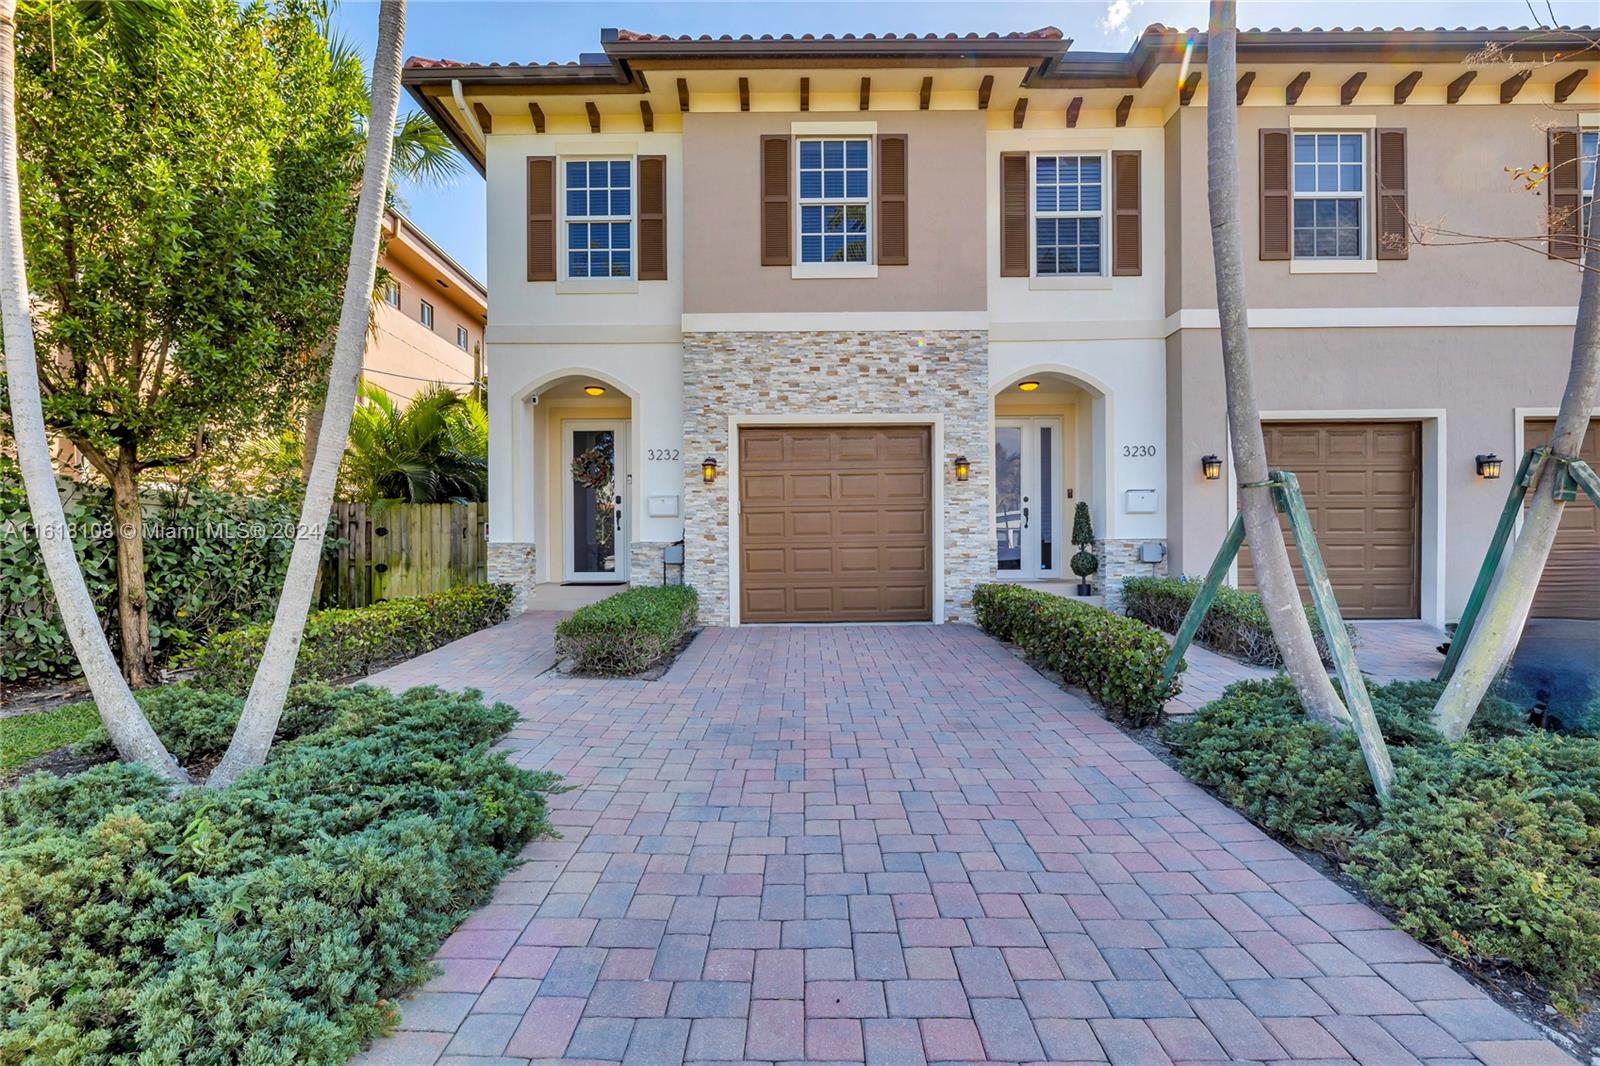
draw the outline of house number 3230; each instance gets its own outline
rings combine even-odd
[[[662,449],[647,449],[647,459],[651,461],[679,461],[681,452],[677,449]]]
[[[1122,446],[1122,454],[1126,457],[1152,457],[1156,455],[1157,450],[1155,445],[1145,444],[1134,444]]]

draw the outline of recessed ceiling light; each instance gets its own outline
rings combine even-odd
[[[1031,380],[1019,383],[1018,388],[1022,391],[1027,392],[1036,391],[1040,386],[1040,382]]]
[[[592,384],[584,387],[584,391],[587,395],[595,397],[602,395],[607,391],[602,385]]]

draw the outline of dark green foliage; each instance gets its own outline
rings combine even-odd
[[[315,611],[309,614],[295,672],[296,681],[334,681],[363,675],[382,666],[416,656],[506,619],[513,589],[504,584],[479,584],[457,587],[431,595],[382,601],[367,607]],[[193,669],[195,685],[211,690],[242,693],[249,687],[270,631],[270,621],[221,634],[181,660]]]
[[[432,951],[466,911],[482,903],[530,837],[549,830],[543,796],[556,780],[516,769],[486,747],[516,720],[511,707],[484,704],[478,694],[416,689],[401,695],[364,687],[341,690],[307,687],[291,698],[291,718],[329,724],[275,746],[267,764],[220,793],[193,789],[172,797],[161,781],[140,768],[113,762],[66,780],[36,774],[0,796],[0,1049],[2,1062],[341,1063],[393,1019],[392,998],[428,977]]]
[[[1281,668],[1282,659],[1271,633],[1265,610],[1259,595],[1227,586],[1221,586],[1195,636],[1197,643],[1250,663]],[[1125,613],[1169,633],[1176,633],[1203,584],[1201,580],[1188,578],[1132,577],[1124,581]],[[1324,663],[1331,663],[1331,648],[1313,609],[1308,605],[1305,610],[1318,651]]]
[[[479,502],[488,499],[487,415],[478,401],[441,384],[429,385],[404,404],[395,401],[382,386],[362,381],[359,402],[354,411],[340,476],[341,491],[358,500],[397,500],[410,503]]]
[[[1074,574],[1085,580],[1099,569],[1099,560],[1089,549],[1094,545],[1095,540],[1089,508],[1086,502],[1081,501],[1075,506],[1072,534],[1072,544],[1080,549],[1069,559],[1069,565]]]
[[[184,493],[168,492],[150,502],[145,529],[145,575],[151,642],[161,659],[202,641],[207,634],[271,617],[293,541],[278,534],[298,521],[298,501],[285,497],[251,500],[198,489]],[[0,528],[15,531],[0,538],[0,681],[77,674],[77,662],[66,636],[31,526],[31,514],[19,479],[0,468]],[[116,565],[111,504],[105,489],[78,484],[64,510],[84,576],[114,649],[118,646]]]
[[[1397,682],[1370,688],[1374,709],[1398,769],[1395,793],[1380,811],[1354,736],[1307,720],[1286,678],[1236,683],[1191,719],[1168,726],[1162,733],[1188,776],[1215,791],[1266,829],[1343,860],[1378,902],[1393,908],[1402,928],[1469,962],[1491,961],[1516,967],[1547,983],[1560,1007],[1573,1011],[1578,992],[1593,988],[1600,977],[1600,741],[1529,730],[1524,714],[1504,698],[1489,696],[1476,714],[1468,740],[1447,745],[1428,721],[1443,684],[1436,682]]]
[[[555,630],[557,654],[572,661],[575,671],[606,676],[626,676],[641,673],[670,656],[697,622],[698,596],[689,586],[639,586],[582,608],[560,622]]]
[[[1430,759],[1418,761],[1401,774],[1379,827],[1354,843],[1351,871],[1376,898],[1394,909],[1401,928],[1467,960],[1509,964],[1547,982],[1559,1007],[1576,1013],[1578,994],[1600,983],[1600,741],[1536,732],[1527,735],[1484,741],[1471,738]]]
[[[1151,724],[1160,713],[1166,698],[1179,692],[1177,678],[1170,692],[1163,688],[1162,668],[1170,648],[1160,633],[1145,624],[1092,605],[1016,585],[995,583],[977,586],[973,601],[979,626],[997,638],[1017,645],[1029,656],[1061,675],[1066,682],[1084,689],[1103,706],[1113,720],[1135,727]]]
[[[243,696],[222,692],[211,692],[188,685],[174,685],[142,690],[135,695],[146,717],[174,757],[184,764],[221,756],[229,744],[242,709]],[[339,704],[339,691],[321,683],[315,683],[296,687],[290,694],[276,734],[278,740],[290,739],[330,725]],[[114,747],[103,728],[96,726],[73,747],[76,753],[92,758],[114,759]]]

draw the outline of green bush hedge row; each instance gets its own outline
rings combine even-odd
[[[1195,637],[1198,643],[1250,663],[1280,668],[1282,659],[1271,633],[1269,623],[1259,595],[1223,585],[1218,591]],[[1136,577],[1126,579],[1123,586],[1126,614],[1169,633],[1176,633],[1203,584],[1201,580],[1186,578]],[[1325,663],[1331,663],[1331,648],[1313,609],[1307,605],[1306,613],[1319,653]]]
[[[111,762],[64,780],[36,773],[0,799],[0,1062],[225,1063],[341,1063],[395,1020],[392,999],[430,976],[432,953],[465,913],[484,902],[530,837],[548,831],[544,796],[556,779],[516,769],[487,747],[516,721],[511,707],[426,687],[396,695],[380,689],[295,689],[281,740],[265,766],[218,793],[193,788],[173,796],[163,781],[135,766]],[[164,740],[194,757],[217,751],[218,725],[237,716],[240,700],[179,688],[161,714]]]
[[[1151,724],[1159,715],[1166,698],[1180,691],[1177,677],[1170,691],[1163,690],[1162,668],[1170,649],[1164,637],[1150,626],[1099,607],[1017,585],[994,583],[977,586],[973,599],[978,625],[993,636],[1014,644],[1072,684],[1086,690],[1114,720],[1135,727]]]
[[[338,608],[312,612],[308,618],[294,676],[297,681],[333,681],[361,676],[385,665],[416,656],[506,619],[513,594],[511,585],[479,584],[457,587],[431,595],[387,600],[362,608]],[[242,693],[248,689],[270,633],[269,621],[220,634],[180,660],[180,665],[193,668],[195,686],[208,690]]]
[[[1340,859],[1376,900],[1394,910],[1399,927],[1470,963],[1492,962],[1517,967],[1547,984],[1558,1007],[1573,1012],[1579,994],[1600,983],[1600,740],[1528,730],[1525,716],[1502,698],[1486,699],[1465,742],[1446,744],[1429,724],[1429,713],[1443,686],[1435,682],[1399,682],[1369,690],[1398,771],[1394,793],[1380,809],[1354,737],[1308,720],[1286,678],[1235,683],[1188,721],[1169,724],[1163,733],[1185,772],[1272,832]]]
[[[557,653],[579,672],[607,676],[626,676],[641,673],[670,656],[697,622],[698,599],[693,587],[681,586],[639,586],[579,609],[558,624],[555,631]]]

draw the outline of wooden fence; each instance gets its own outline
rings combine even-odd
[[[361,607],[383,599],[428,594],[459,585],[485,582],[487,575],[486,527],[487,504],[424,504],[341,502],[334,505],[328,534],[346,542],[323,560],[318,600],[322,606]]]

